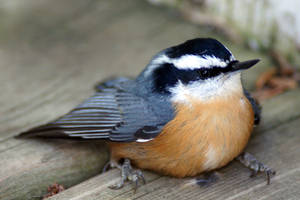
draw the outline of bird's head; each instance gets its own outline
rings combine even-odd
[[[169,94],[174,102],[186,101],[186,97],[194,97],[200,100],[207,100],[218,96],[229,95],[236,90],[242,90],[241,80],[240,75],[242,71],[251,67],[259,61],[258,59],[250,60],[243,62],[237,61],[229,50],[217,40],[208,38],[196,38],[198,39],[189,40],[181,44],[165,49],[154,57],[146,69],[143,73],[143,77],[150,77],[153,81],[153,85],[152,87],[154,91],[163,94]]]

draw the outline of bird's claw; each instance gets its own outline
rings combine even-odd
[[[266,175],[267,183],[269,186],[271,177],[272,176],[276,174],[276,171],[275,171],[257,160],[254,156],[249,153],[245,152],[239,156],[238,155],[237,160],[241,162],[241,163],[247,167],[252,171],[250,177],[254,177],[259,173],[263,173]]]
[[[252,171],[250,175],[251,178],[256,177],[256,176],[259,172],[263,172],[265,174],[267,181],[267,185],[269,185],[270,184],[271,176],[274,176],[276,173],[276,171],[275,171],[270,168],[266,168],[266,166],[261,163],[258,164],[262,165],[261,167],[266,169],[261,170],[257,170],[259,171],[250,168]]]
[[[109,171],[111,167],[112,169],[111,164],[111,162],[109,162],[111,161],[107,162],[104,166],[102,170],[102,173],[104,173],[108,171],[108,169]]]
[[[108,188],[115,190],[120,189],[124,186],[124,182],[122,179],[120,182],[114,185],[107,186],[110,187]]]
[[[131,165],[129,159],[124,159],[124,163],[119,167],[121,171],[121,178],[120,182],[114,185],[109,186],[110,189],[114,189],[114,190],[122,188],[124,185],[126,180],[130,181],[130,182],[134,183],[134,190],[135,192],[138,186],[138,182],[141,180],[143,183],[144,184],[146,183],[145,178],[141,170],[134,170]]]

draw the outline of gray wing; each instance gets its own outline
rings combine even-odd
[[[97,87],[98,91],[96,94],[88,99],[64,116],[52,122],[30,130],[21,134],[20,137],[30,137],[34,136],[51,137],[62,137],[88,139],[108,139],[112,141],[125,142],[139,141],[142,142],[148,141],[156,137],[160,133],[162,128],[169,120],[163,117],[163,119],[154,113],[153,110],[147,101],[143,98],[112,84],[103,84]]]

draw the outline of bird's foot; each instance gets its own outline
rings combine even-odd
[[[104,173],[110,170],[111,169],[116,167],[113,163],[112,161],[108,161],[104,166],[102,170],[102,173]]]
[[[245,152],[244,152],[236,158],[239,161],[245,166],[251,170],[252,172],[250,176],[250,177],[254,177],[259,173],[263,173],[266,175],[267,181],[267,183],[269,186],[271,177],[272,176],[276,174],[276,171],[270,168],[257,160],[254,156],[249,153]]]
[[[115,166],[118,167],[121,171],[121,178],[120,182],[114,185],[109,186],[110,189],[119,189],[123,187],[125,183],[126,180],[131,181],[129,182],[134,183],[134,190],[135,192],[138,186],[138,182],[141,181],[142,181],[144,185],[146,182],[143,174],[141,170],[134,170],[131,165],[130,162],[130,160],[125,158],[123,163],[124,164]]]
[[[216,172],[212,171],[214,172],[208,172],[204,174],[203,173],[203,177],[197,177],[195,181],[196,181],[196,184],[202,187],[211,185],[212,184],[216,182],[219,178]]]

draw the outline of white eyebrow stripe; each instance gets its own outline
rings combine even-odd
[[[161,64],[166,63],[171,63],[171,62],[170,58],[165,55],[166,54],[162,54],[158,56],[151,61],[147,67],[144,73],[145,76],[149,76],[156,68],[160,67]]]
[[[190,69],[190,70],[202,68],[209,68],[212,66],[225,67],[227,66],[229,62],[226,62],[220,59],[213,56],[205,56],[187,55],[182,56],[179,58],[174,59],[170,58],[165,55],[160,56],[154,60],[152,64],[157,65],[164,63],[168,63],[173,64],[176,68],[181,69]],[[234,59],[233,55],[230,60],[234,60]]]
[[[158,65],[164,63],[172,63],[172,60],[164,54],[161,55],[153,60],[151,64]]]
[[[190,70],[202,68],[209,68],[213,66],[224,67],[226,67],[228,63],[220,59],[213,56],[203,56],[203,57],[192,55],[184,55],[177,59],[174,59],[172,63],[175,64],[173,65],[179,69],[190,69]]]
[[[185,70],[189,69],[191,70],[203,68],[209,68],[212,66],[225,67],[229,64],[228,63],[236,59],[233,57],[235,56],[231,55],[230,60],[226,62],[214,56],[210,56],[206,55],[206,56],[186,55],[182,56],[178,58],[170,58],[164,54],[161,54],[152,60],[148,66],[144,74],[147,76],[154,70],[164,63],[169,63],[174,65],[177,69],[181,69]]]

